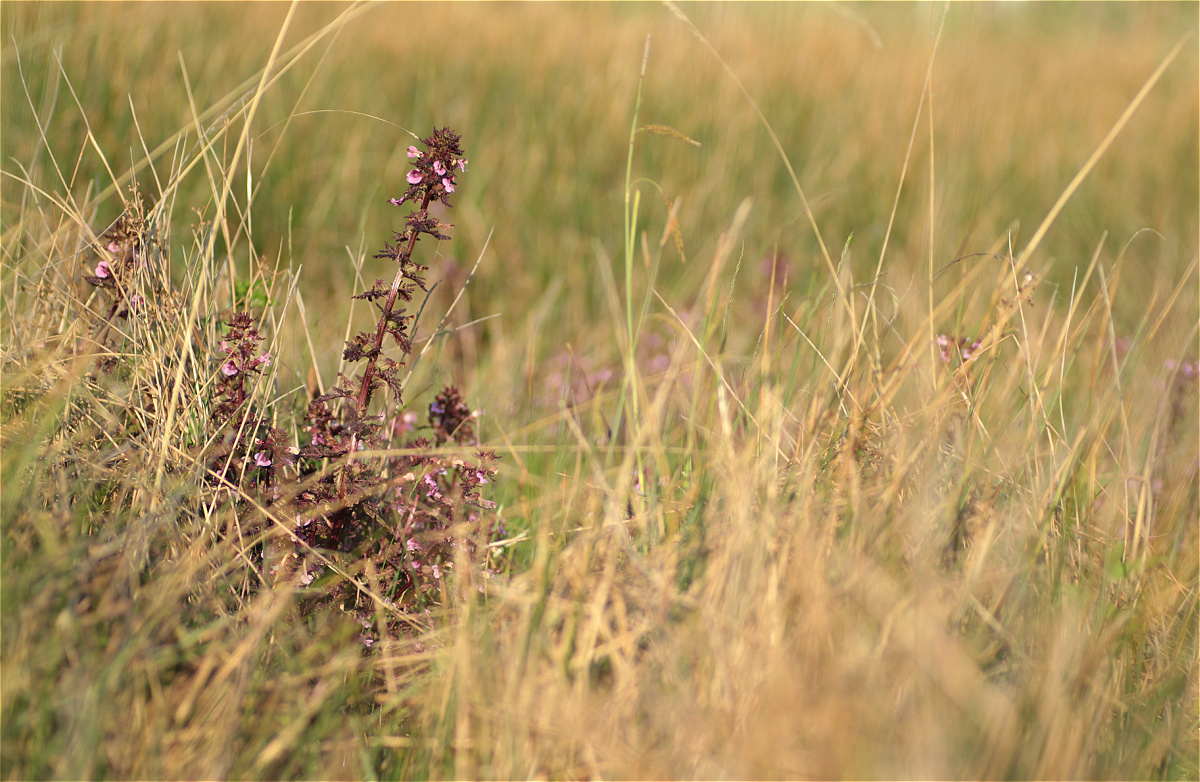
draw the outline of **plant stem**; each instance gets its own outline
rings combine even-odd
[[[409,238],[408,245],[397,257],[399,267],[393,281],[387,298],[383,307],[374,342],[374,349],[368,354],[368,360],[356,398],[356,408],[360,416],[364,414],[376,363],[381,351],[388,321],[396,300],[405,275],[405,265],[411,258],[419,233],[414,230]],[[425,195],[419,213],[425,213],[434,192],[430,188]]]

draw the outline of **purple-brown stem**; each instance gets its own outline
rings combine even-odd
[[[355,402],[360,415],[364,414],[376,363],[381,351],[388,321],[403,282],[405,269],[404,264],[410,258],[419,235],[418,231],[412,231],[407,246],[399,258],[399,267],[382,310],[374,343],[374,350],[370,353]],[[425,213],[434,193],[431,187],[424,196],[420,212]]]

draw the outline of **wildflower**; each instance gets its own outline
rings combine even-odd
[[[451,178],[443,178],[442,183],[447,193],[452,193],[455,189],[453,181]]]
[[[411,411],[407,411],[393,421],[393,429],[395,434],[400,434],[414,430],[417,420],[417,414]]]
[[[225,376],[230,377],[238,374],[239,370],[237,366],[232,360],[222,365],[221,371]]]
[[[255,464],[264,468],[272,466],[272,461],[269,455],[265,451],[261,451],[254,455]]]
[[[423,176],[419,170],[414,169],[406,175],[406,180],[411,184],[418,184],[423,181]]]
[[[111,241],[107,248],[111,252],[115,254],[119,252],[120,248],[116,241]]]
[[[465,172],[465,168],[468,161],[464,158],[456,161],[453,163],[461,170],[459,171]]]
[[[952,350],[964,361],[970,360],[982,346],[979,340],[972,341],[967,337],[951,337],[940,333],[935,337],[939,347],[942,360],[948,364],[951,360]]]
[[[418,158],[421,154],[419,150],[414,146],[410,145],[407,150],[407,156],[410,158]]]
[[[433,164],[433,168],[436,174],[440,177],[444,177],[447,172],[445,165],[439,160],[435,160]]]
[[[95,276],[101,278],[107,278],[111,276],[111,270],[107,260],[101,260],[95,268]]]
[[[1167,359],[1163,364],[1163,368],[1168,372],[1174,372],[1178,369],[1180,378],[1187,380],[1194,380],[1197,376],[1198,364],[1195,362],[1186,362],[1180,363],[1172,359]]]
[[[269,366],[271,362],[271,353],[265,353],[258,357],[254,360],[257,365],[265,366]]]

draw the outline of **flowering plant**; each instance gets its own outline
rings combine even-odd
[[[415,166],[406,176],[408,188],[392,205],[417,204],[377,258],[394,260],[398,267],[389,287],[381,280],[354,298],[371,302],[379,312],[375,328],[360,332],[345,344],[344,360],[364,365],[356,375],[339,374],[337,384],[309,402],[301,427],[308,442],[289,446],[282,430],[264,425],[246,408],[247,386],[271,361],[270,353],[257,353],[261,336],[246,313],[233,314],[219,346],[212,419],[228,430],[209,462],[211,475],[225,486],[255,490],[256,501],[291,520],[289,553],[269,560],[265,581],[294,576],[303,584],[315,584],[309,604],[334,603],[354,611],[368,626],[373,606],[360,602],[358,589],[340,576],[371,561],[386,601],[401,611],[419,610],[440,599],[446,575],[464,563],[485,564],[488,543],[504,533],[499,519],[485,519],[496,505],[480,495],[494,474],[495,453],[479,447],[473,423],[477,418],[454,385],[446,388],[428,405],[429,436],[416,436],[416,416],[404,409],[400,371],[412,349],[412,320],[402,305],[427,288],[422,275],[429,269],[411,257],[422,234],[444,241],[450,228],[428,213],[434,201],[448,206],[457,173],[467,169],[458,134],[443,128],[422,141],[424,151],[408,147]],[[392,393],[393,411],[370,412],[375,392],[384,386]],[[384,355],[388,335],[401,356],[395,358]]]

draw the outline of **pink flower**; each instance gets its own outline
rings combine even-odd
[[[262,451],[255,454],[254,459],[256,465],[263,468],[272,466],[272,461],[268,454],[264,451]]]
[[[409,146],[407,150],[407,156],[410,158],[416,158],[420,157],[420,151],[414,146]]]
[[[102,278],[109,278],[111,274],[110,266],[106,260],[101,260],[95,268],[95,276]]]
[[[227,352],[231,352],[231,348],[226,340],[222,340],[219,344],[220,350]]]
[[[409,551],[415,551],[420,550],[421,547],[419,542],[416,539],[410,538],[406,541],[406,549]]]
[[[119,252],[120,248],[116,241],[111,241],[107,248],[111,252],[115,254]]]
[[[393,434],[400,434],[414,430],[417,422],[417,417],[415,413],[409,411],[393,419],[391,424],[393,429]]]
[[[271,353],[265,353],[255,359],[255,363],[262,366],[269,366],[271,363]]]
[[[439,160],[435,160],[433,164],[433,168],[436,174],[441,177],[446,175],[447,170],[443,163]]]
[[[455,165],[457,165],[461,171],[465,172],[465,168],[467,163],[467,159],[461,159],[456,161]]]
[[[408,173],[406,180],[411,184],[419,184],[423,180],[423,176],[419,170],[415,169]]]
[[[447,193],[451,193],[454,192],[455,188],[453,180],[450,178],[443,178],[442,183]]]
[[[232,360],[222,365],[221,370],[224,375],[228,377],[232,377],[238,373],[238,368]]]

